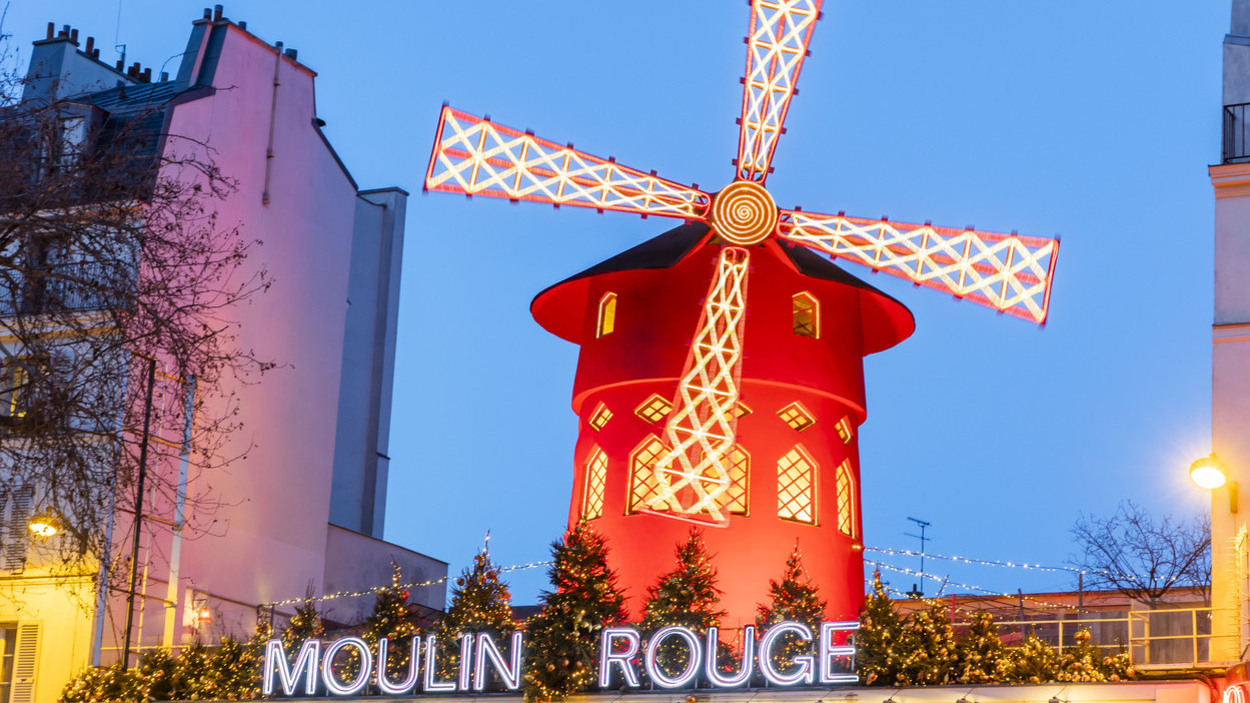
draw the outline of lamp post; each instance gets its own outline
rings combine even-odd
[[[1246,524],[1238,514],[1238,481],[1232,480],[1230,468],[1214,452],[1198,459],[1190,464],[1189,473],[1192,483],[1211,492],[1210,510],[1212,567],[1211,581],[1212,633],[1209,654],[1212,661],[1240,661],[1245,634],[1242,623],[1246,621],[1246,595],[1241,588],[1242,578],[1236,574],[1245,560],[1244,552],[1247,546]],[[1222,491],[1227,493],[1227,502],[1218,494]]]

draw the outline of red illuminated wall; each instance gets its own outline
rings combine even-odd
[[[778,578],[795,542],[802,548],[805,564],[829,602],[827,618],[854,619],[863,601],[862,532],[859,489],[860,468],[855,429],[866,419],[862,357],[905,339],[914,327],[905,307],[805,250],[794,253],[771,241],[751,248],[740,401],[751,411],[738,419],[738,446],[750,456],[745,514],[733,514],[727,527],[703,526],[703,535],[718,568],[728,626],[752,622],[757,604],[766,600],[769,578]],[[587,465],[599,451],[608,459],[599,514],[589,522],[610,540],[612,564],[629,590],[631,615],[639,618],[647,587],[672,566],[674,548],[690,530],[690,522],[630,510],[631,456],[653,437],[663,438],[664,419],[649,422],[635,411],[654,394],[672,401],[720,247],[704,242],[707,227],[695,223],[675,230],[541,293],[531,307],[536,319],[551,332],[582,345],[571,404],[580,419],[569,524],[580,520],[586,507]],[[813,523],[779,518],[779,461],[798,446],[814,462]],[[820,338],[797,335],[794,330],[793,295],[805,292],[820,302]],[[614,331],[597,338],[599,302],[607,292],[617,295]],[[798,431],[779,417],[778,412],[797,400],[816,422]],[[849,501],[850,525],[839,524],[838,466],[845,465],[851,488],[842,491],[842,501]],[[590,422],[602,406],[612,417],[597,430]],[[843,417],[853,433],[845,439],[835,428]]]

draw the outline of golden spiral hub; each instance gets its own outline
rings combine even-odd
[[[779,218],[779,212],[775,202],[763,186],[748,180],[737,180],[725,187],[714,196],[712,204],[711,225],[720,236],[734,244],[746,246],[758,243],[775,232]]]

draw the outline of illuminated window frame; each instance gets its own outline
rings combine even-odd
[[[600,517],[603,513],[608,463],[608,456],[597,446],[593,448],[585,467],[582,514],[582,520],[590,520]]]
[[[813,414],[802,404],[798,401],[794,401],[777,411],[777,415],[788,425],[793,429],[801,432],[813,426],[817,421]]]
[[[732,453],[729,470],[730,480],[730,485],[725,495],[725,507],[728,513],[743,516],[749,515],[751,459],[749,452],[740,446],[735,446]]]
[[[779,519],[802,524],[817,525],[817,484],[819,465],[801,445],[797,444],[779,459],[777,465],[777,477],[778,515]]]
[[[594,411],[587,420],[588,425],[596,431],[600,431],[608,422],[612,418],[613,414],[609,408],[604,403],[600,402],[596,407]]]
[[[752,413],[752,409],[739,399],[735,407],[735,415],[737,418],[741,418]]]
[[[615,332],[615,322],[617,299],[617,294],[613,292],[607,292],[600,299],[598,307],[598,313],[596,329],[596,338],[601,338]]]
[[[838,436],[842,440],[844,444],[850,444],[854,437],[854,428],[848,415],[844,416],[835,425]]]
[[[626,514],[635,514],[647,508],[649,500],[660,494],[653,470],[664,450],[662,441],[654,435],[649,435],[630,453],[629,474],[629,489],[626,499]]]
[[[792,326],[794,334],[819,340],[821,331],[820,316],[820,302],[811,294],[805,291],[792,295]]]
[[[636,408],[635,413],[637,416],[651,423],[658,423],[664,420],[672,410],[672,403],[667,399],[657,394],[652,394]]]
[[[839,531],[850,538],[856,538],[854,509],[855,499],[855,482],[850,470],[850,459],[844,461],[837,468],[835,474],[835,482],[837,509],[837,523]]]

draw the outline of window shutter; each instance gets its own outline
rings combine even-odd
[[[35,684],[41,639],[41,625],[37,623],[19,624],[15,652],[10,703],[33,703],[35,695]]]
[[[33,487],[24,487],[10,493],[7,529],[3,553],[3,562],[0,566],[6,573],[21,573],[24,569],[27,557],[27,523],[31,515],[33,499]]]

